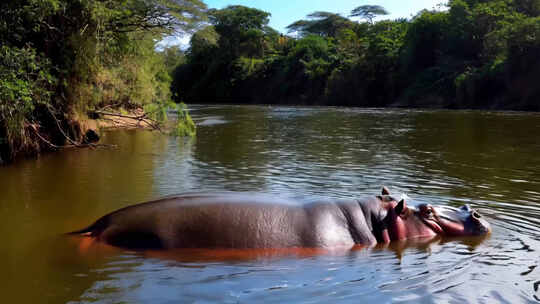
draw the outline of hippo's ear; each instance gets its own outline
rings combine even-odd
[[[397,215],[401,215],[407,208],[406,203],[404,199],[402,199],[397,205],[395,208],[395,212]]]
[[[390,195],[390,193],[389,189],[385,186],[383,186],[382,191],[382,195]]]

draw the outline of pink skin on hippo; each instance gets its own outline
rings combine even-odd
[[[465,205],[460,208],[456,208],[445,206],[435,207],[429,204],[422,204],[416,207],[409,208],[403,199],[399,203],[393,202],[386,203],[387,214],[384,220],[386,227],[381,234],[382,241],[385,243],[392,241],[424,237],[425,238],[437,236],[437,235],[454,237],[459,236],[475,236],[487,234],[491,232],[490,226],[477,211],[471,209],[469,205]],[[383,194],[386,192],[383,188]]]

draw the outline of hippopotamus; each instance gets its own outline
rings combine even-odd
[[[396,200],[384,186],[381,195],[357,199],[315,199],[304,201],[254,193],[187,193],[127,207],[103,216],[87,228],[70,233],[85,235],[114,246],[132,249],[216,248],[226,249],[279,248],[321,248],[352,247],[358,245],[372,245],[413,238],[441,236],[465,236],[484,235],[491,231],[490,226],[480,214],[466,205],[460,208],[440,207],[424,204],[414,207],[408,207],[404,199]]]

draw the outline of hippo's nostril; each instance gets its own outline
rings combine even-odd
[[[462,206],[461,209],[468,212],[472,210],[471,209],[470,205],[466,204]]]
[[[477,212],[475,211],[473,211],[471,215],[473,219],[479,220],[482,216]]]

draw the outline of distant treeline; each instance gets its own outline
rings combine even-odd
[[[174,72],[173,91],[177,99],[185,102],[295,104],[384,107],[391,106],[460,108],[488,108],[540,111],[540,0],[452,0],[439,11],[423,10],[411,19],[372,21],[378,16],[388,14],[384,8],[374,5],[359,6],[347,17],[329,12],[315,12],[303,20],[296,21],[288,27],[290,36],[284,36],[268,26],[270,13],[242,6],[230,6],[223,9],[209,11],[209,25],[194,34],[184,62]]]
[[[181,57],[178,49],[168,49],[161,52],[156,51],[157,43],[177,30],[186,30],[205,19],[206,5],[197,0],[1,0],[0,5],[0,163],[21,154],[30,154],[67,145],[82,145],[85,140],[81,123],[92,110],[106,108],[110,110],[115,108],[148,107],[154,110],[171,101],[170,84],[172,79],[170,73]]]
[[[334,105],[382,107],[390,106],[540,110],[540,6],[540,0],[453,0],[441,11],[422,11],[410,19],[373,21],[388,12],[378,5],[359,6],[347,16],[319,11],[291,24],[289,35],[283,35],[268,26],[270,13],[242,6],[229,6],[223,9],[210,9],[200,0],[2,0],[0,4],[0,163],[21,154],[30,154],[67,145],[85,145],[84,120],[103,109],[123,110],[141,106],[149,113],[162,116],[170,101],[201,102]],[[185,31],[194,32],[189,49],[185,53],[174,47],[160,50],[157,44],[166,36]]]

